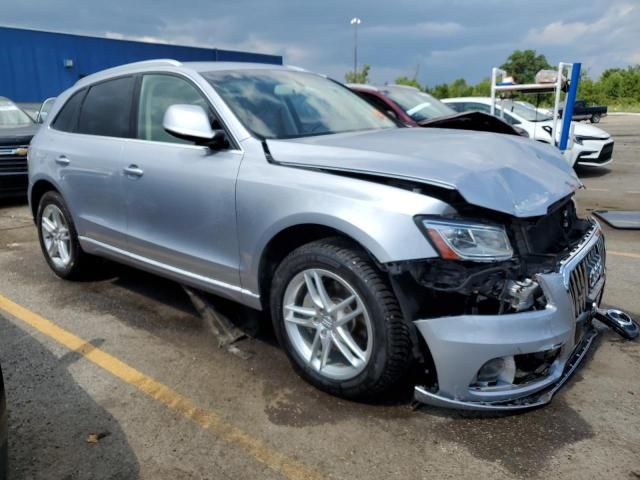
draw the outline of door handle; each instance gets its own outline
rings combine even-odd
[[[65,156],[63,155],[61,155],[55,159],[55,161],[58,165],[63,166],[67,166],[70,164],[70,160]]]
[[[143,176],[144,172],[143,170],[136,165],[131,165],[128,167],[123,169],[124,174],[131,177],[139,177]]]

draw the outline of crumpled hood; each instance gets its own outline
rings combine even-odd
[[[407,179],[457,190],[471,204],[520,217],[545,215],[549,206],[579,188],[581,184],[572,170],[554,147],[517,136],[443,129],[399,128],[393,129],[319,136],[285,140],[267,140],[269,150],[276,163],[314,167],[330,170],[357,172]]]

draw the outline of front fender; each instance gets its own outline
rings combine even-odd
[[[33,203],[33,199],[34,187],[38,188],[39,185],[46,183],[50,185],[59,192],[61,191],[60,185],[58,183],[52,176],[45,173],[31,174],[31,167],[29,167],[29,182],[27,196],[28,194],[28,202],[31,212],[33,212],[34,222],[38,206]],[[31,164],[31,159],[29,159],[29,163]]]
[[[259,271],[261,258],[267,245],[278,233],[293,226],[311,224],[329,227],[351,238],[368,250],[381,263],[436,257],[437,253],[414,223],[413,216],[421,214],[440,215],[454,211],[448,204],[428,196],[379,183],[311,170],[281,166],[263,162],[248,161],[242,164],[237,186],[237,219],[241,263],[240,270],[242,287],[256,294],[259,290]]]

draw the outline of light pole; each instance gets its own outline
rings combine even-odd
[[[361,24],[361,19],[355,17],[351,19],[350,24],[354,26],[354,77],[357,73],[357,42],[358,38],[357,35],[358,29],[358,25]]]

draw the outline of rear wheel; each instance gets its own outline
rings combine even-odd
[[[599,123],[601,118],[602,117],[598,114],[594,114],[593,116],[592,114],[591,120],[590,118],[591,123]]]
[[[64,279],[73,279],[81,277],[88,271],[90,261],[92,257],[83,252],[78,241],[77,234],[72,218],[62,197],[56,191],[49,191],[41,197],[36,218],[40,245],[46,261],[55,274]]]
[[[333,238],[313,242],[296,249],[280,264],[275,273],[271,295],[271,308],[275,331],[295,370],[305,379],[322,390],[348,398],[370,399],[386,391],[398,381],[408,369],[411,359],[411,347],[408,327],[405,323],[397,301],[383,276],[365,252],[344,239]]]

